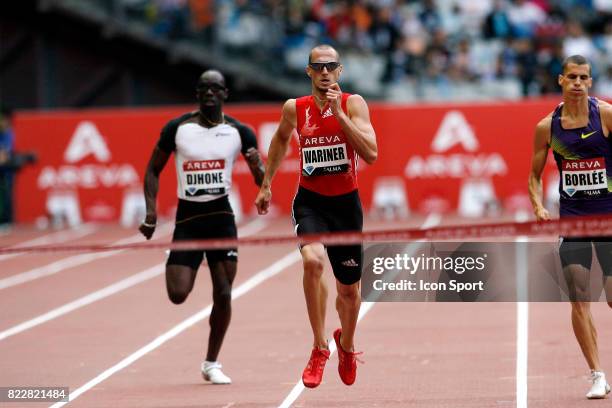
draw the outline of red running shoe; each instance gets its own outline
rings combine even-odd
[[[321,383],[326,362],[329,359],[330,351],[325,349],[320,349],[316,347],[312,351],[309,361],[303,372],[302,379],[304,386],[308,388],[315,388]]]
[[[356,380],[357,362],[358,361],[362,362],[355,356],[362,354],[361,352],[354,352],[346,351],[341,347],[340,339],[342,332],[341,328],[339,328],[334,331],[333,336],[337,347],[339,360],[338,369],[339,375],[343,383],[349,386],[353,384]]]

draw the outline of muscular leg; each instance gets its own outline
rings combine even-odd
[[[170,299],[174,304],[179,304],[183,303],[191,291],[193,287],[197,273],[198,271],[188,266],[171,264],[166,266],[166,282],[167,292]]]
[[[342,330],[342,334],[340,340],[341,346],[345,351],[349,351],[353,350],[354,335],[361,303],[360,292],[359,294],[360,283],[359,281],[350,285],[346,285],[336,280],[337,293],[336,306],[340,319]]]
[[[327,298],[327,287],[325,282],[322,278],[325,255],[325,250],[322,244],[315,243],[304,246],[301,250],[304,268],[303,283],[305,298],[310,322],[314,338],[313,343],[313,347],[324,348],[328,347],[324,333],[325,327],[326,304]]]
[[[568,281],[570,292],[572,311],[571,315],[573,331],[589,367],[592,370],[601,371],[598,351],[597,340],[597,332],[595,327],[590,309],[590,302],[589,295],[590,289],[589,270],[581,265],[573,264],[565,267],[564,271]]]
[[[209,321],[210,327],[210,331],[206,361],[216,361],[225,335],[231,319],[231,292],[232,286],[237,270],[237,262],[233,260],[223,260],[219,261],[209,262],[210,271],[213,287],[213,305]]]
[[[572,324],[574,332],[588,365],[591,370],[599,371],[601,370],[598,351],[597,340],[597,333],[590,310],[590,302],[572,302]]]

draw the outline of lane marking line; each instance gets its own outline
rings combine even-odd
[[[80,298],[44,313],[36,317],[16,325],[0,332],[0,341],[54,319],[115,294],[165,273],[165,265],[156,265],[119,281],[94,292],[88,294]],[[257,233],[267,226],[267,222],[254,222],[252,221],[240,228],[238,232],[246,236]]]
[[[43,266],[37,267],[25,272],[19,273],[0,280],[0,290],[5,289],[48,276],[55,274],[64,270],[88,263],[92,261],[109,257],[125,252],[126,249],[97,253],[89,253],[76,255],[67,257]],[[115,241],[112,245],[126,244],[140,242],[145,238],[139,233],[126,238]],[[174,223],[167,223],[160,226],[156,234],[156,238],[161,238],[171,234]]]
[[[195,314],[189,317],[168,331],[154,339],[149,343],[95,377],[74,391],[70,393],[69,402],[59,402],[50,406],[50,408],[59,408],[76,399],[81,395],[110,377],[138,360],[197,323],[209,316],[212,310],[212,304],[210,304]],[[252,290],[265,281],[278,274],[295,263],[301,260],[301,255],[297,249],[290,252],[266,268],[260,271],[232,291],[232,299],[235,300]]]
[[[54,244],[63,243],[67,241],[75,239],[75,240],[91,234],[98,230],[100,228],[92,224],[85,224],[75,229],[58,231],[54,232],[10,246],[10,248],[18,248],[22,246],[30,246]],[[0,262],[17,256],[23,255],[23,253],[0,254]]]
[[[0,332],[0,341],[54,319],[115,294],[160,275],[165,271],[164,265],[157,265],[101,289],[68,303],[47,312],[34,318],[14,326],[4,331]]]
[[[516,254],[517,282],[517,309],[516,346],[516,408],[527,408],[528,404],[528,335],[529,315],[528,276],[527,243],[529,240],[527,236],[519,236],[514,240],[517,244]]]

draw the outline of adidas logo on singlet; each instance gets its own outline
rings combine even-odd
[[[356,261],[352,258],[348,260],[342,262],[342,265],[350,267],[356,267],[360,266],[355,262]]]
[[[326,118],[332,116],[332,113],[331,108],[329,108],[323,113],[322,118]]]

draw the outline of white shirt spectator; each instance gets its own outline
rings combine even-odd
[[[612,0],[594,0],[593,3],[595,10],[602,12],[612,13]]]
[[[574,21],[570,21],[567,25],[568,34],[563,43],[565,57],[573,55],[582,55],[593,63],[598,59],[598,52],[591,38],[585,34],[582,25],[578,22]]]
[[[508,18],[511,24],[524,34],[531,35],[536,26],[542,23],[546,20],[546,14],[540,7],[533,3],[525,0],[515,0],[508,9]]]

